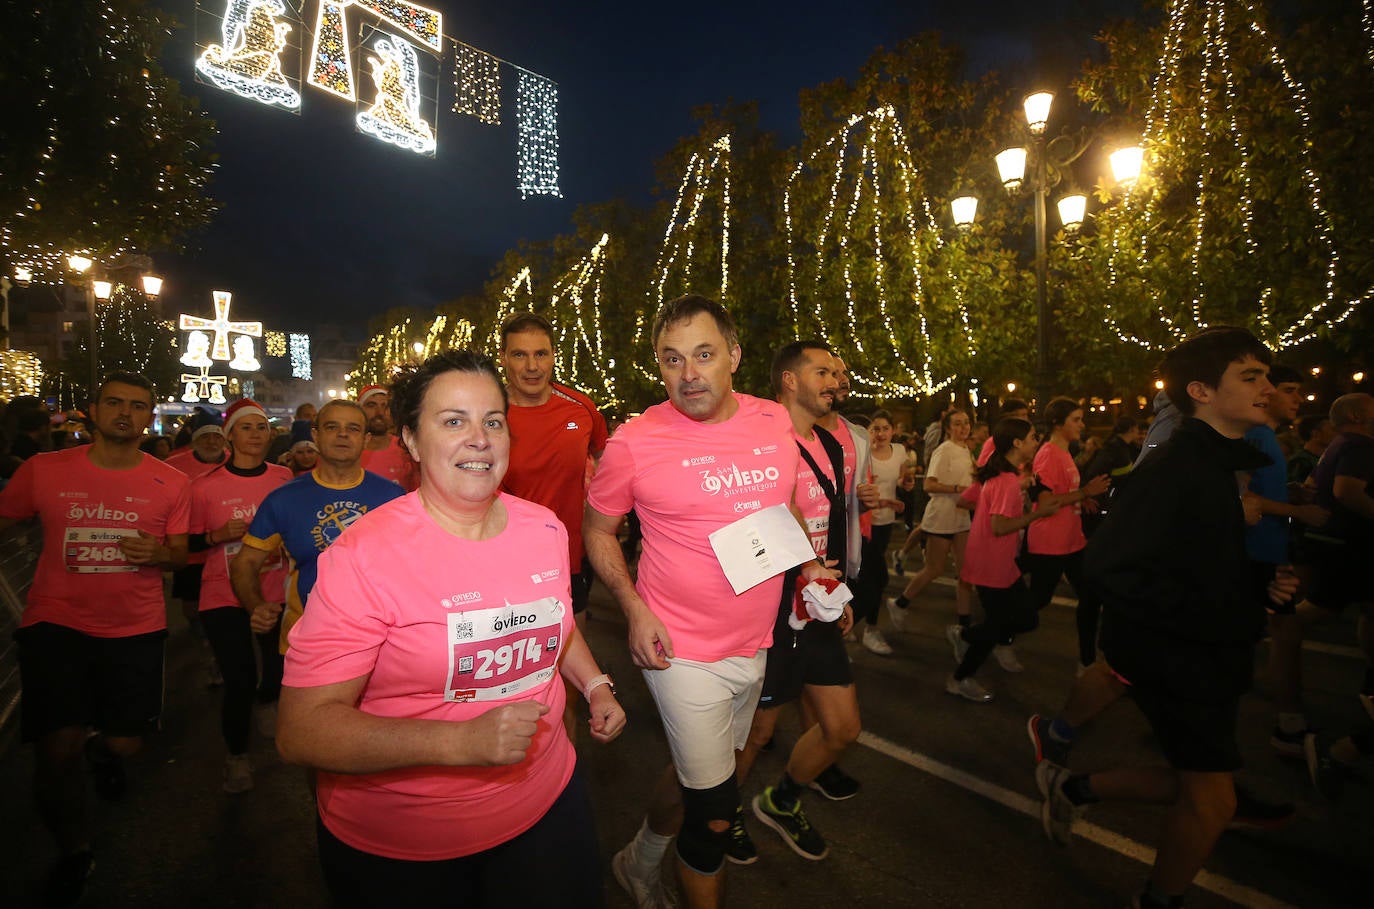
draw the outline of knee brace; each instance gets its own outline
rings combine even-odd
[[[726,845],[728,841],[728,823],[732,823],[740,804],[737,784],[733,774],[726,781],[711,789],[701,790],[682,787],[683,821],[677,840],[677,856],[691,869],[703,875],[715,875],[724,864]],[[711,821],[725,821],[727,827],[719,832],[711,829]]]

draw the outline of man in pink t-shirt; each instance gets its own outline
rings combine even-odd
[[[623,425],[610,440],[588,494],[584,536],[591,562],[628,617],[630,648],[663,717],[673,759],[637,836],[612,862],[616,878],[640,905],[663,897],[657,868],[676,833],[679,877],[692,905],[718,904],[728,830],[740,807],[734,752],[743,747],[761,687],[765,656],[783,584],[779,575],[736,596],[712,551],[709,534],[763,508],[792,503],[798,459],[787,412],[776,403],[734,393],[731,382],[741,354],[733,321],[722,305],[698,296],[685,296],[663,305],[653,327],[654,352],[669,399]],[[644,538],[637,583],[632,581],[615,531],[632,507],[642,522]],[[804,570],[809,577],[825,571],[817,561]]]
[[[78,899],[94,866],[82,768],[83,749],[96,775],[96,792],[108,798],[120,798],[124,788],[123,758],[138,750],[143,735],[155,725],[161,708],[163,643],[166,636],[166,605],[162,590],[162,572],[186,564],[190,483],[184,475],[138,448],[153,416],[153,389],[145,376],[115,372],[102,383],[90,410],[95,433],[93,445],[37,455],[23,463],[0,495],[0,529],[35,516],[41,525],[44,545],[16,641],[24,695],[21,718],[23,739],[35,743],[35,801],[44,821],[57,838],[61,857],[48,879],[47,901],[65,905]],[[88,739],[89,725],[99,733]]]

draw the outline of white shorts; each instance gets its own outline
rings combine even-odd
[[[767,654],[761,650],[752,657],[732,657],[712,662],[672,659],[667,670],[644,670],[643,675],[662,719],[674,765],[681,785],[689,789],[710,789],[723,783],[736,773],[735,752],[744,748],[761,691]]]

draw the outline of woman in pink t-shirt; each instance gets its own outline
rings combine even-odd
[[[507,906],[515,902],[551,906],[601,906],[602,879],[590,804],[562,718],[566,681],[589,701],[591,737],[607,743],[623,730],[625,714],[572,619],[567,532],[550,510],[500,492],[510,453],[506,391],[489,359],[469,351],[448,351],[401,375],[392,388],[391,407],[405,447],[419,467],[420,489],[357,519],[321,556],[318,577],[303,617],[291,631],[276,739],[283,758],[318,769],[318,844],[325,880],[337,905]]]
[[[992,700],[992,694],[973,676],[996,645],[1010,643],[1013,635],[1034,628],[1035,616],[1017,561],[1021,530],[1035,521],[1048,518],[1060,508],[1054,503],[1027,515],[1019,471],[1034,455],[1038,444],[1033,426],[1026,420],[1003,417],[993,429],[994,451],[976,475],[981,487],[961,571],[961,579],[976,586],[984,612],[984,621],[968,626],[948,625],[946,635],[953,649],[957,667],[946,681],[946,691],[981,704]]]
[[[1052,516],[1033,525],[1027,532],[1027,568],[1031,581],[1031,600],[1037,612],[1050,603],[1061,577],[1067,577],[1075,593],[1081,600],[1083,551],[1086,546],[1080,508],[1097,509],[1095,497],[1107,491],[1109,479],[1104,473],[1080,488],[1080,475],[1069,450],[1071,444],[1079,440],[1084,430],[1083,410],[1077,401],[1060,396],[1047,403],[1044,414],[1050,428],[1050,438],[1036,453],[1032,469],[1038,494],[1034,505],[1037,511],[1051,505],[1058,509]],[[1076,615],[1080,640],[1080,652],[1094,652],[1100,606],[1081,608]]]

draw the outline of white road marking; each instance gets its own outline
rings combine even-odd
[[[1030,817],[1040,822],[1040,801],[1009,790],[863,730],[858,739],[859,744]],[[1295,909],[1295,907],[1260,891],[1203,869],[1194,882],[1200,887],[1250,909]],[[1074,823],[1074,831],[1077,836],[1146,865],[1152,865],[1155,857],[1154,849],[1115,832],[1080,819]]]

